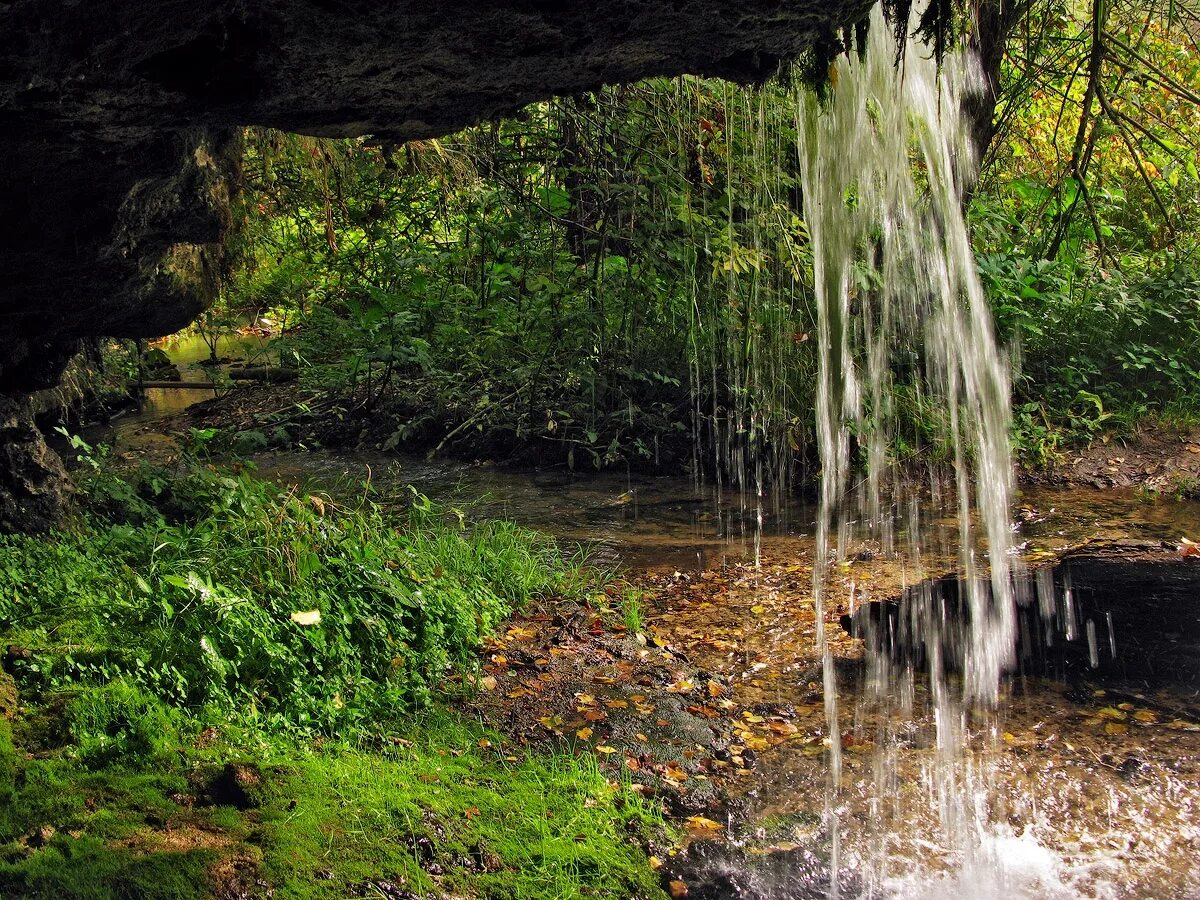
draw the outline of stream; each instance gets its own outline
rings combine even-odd
[[[817,508],[797,497],[776,508],[684,478],[527,471],[395,454],[280,451],[254,457],[260,476],[349,500],[368,490],[378,503],[402,509],[416,490],[473,518],[506,517],[568,543],[587,544],[600,564],[617,565],[642,602],[641,621],[630,629],[599,616],[565,639],[563,616],[536,607],[485,648],[482,671],[497,685],[474,702],[480,715],[532,746],[547,740],[593,747],[602,764],[660,794],[688,831],[685,849],[657,848],[668,881],[686,885],[689,897],[801,898],[829,896],[828,742],[812,586]],[[987,769],[991,827],[975,837],[990,863],[974,872],[938,841],[937,733],[923,699],[930,687],[920,671],[882,699],[861,641],[839,627],[845,601],[825,611],[844,709],[840,738],[844,749],[837,881],[846,895],[901,897],[1200,897],[1200,647],[1200,561],[1178,554],[1179,538],[1200,534],[1200,503],[1145,498],[1132,492],[1035,489],[1019,492],[1014,510],[1017,559],[1025,565],[1062,600],[1064,574],[1071,569],[1079,619],[1070,638],[1059,628],[1063,653],[1004,678],[997,715],[965,714],[970,760]],[[831,564],[831,595],[860,603],[903,596],[905,588],[955,569],[951,548],[959,527],[953,509],[940,516],[926,510],[919,535],[930,571],[906,571],[904,559],[864,542]],[[140,414],[120,422],[113,438],[116,451],[138,454],[179,408],[150,401]],[[903,728],[887,724],[902,706]]]
[[[766,515],[757,540],[758,511],[681,478],[572,477],[375,454],[273,454],[256,458],[264,477],[347,496],[369,480],[380,502],[403,505],[410,486],[478,517],[505,516],[566,541],[594,544],[644,593],[646,649],[617,635],[571,652],[571,663],[546,690],[546,670],[530,681],[494,652],[501,685],[481,708],[503,727],[534,730],[549,709],[568,739],[576,717],[600,703],[607,719],[594,730],[651,784],[664,782],[694,795],[680,810],[721,824],[717,834],[701,830],[676,864],[693,897],[826,897],[829,863],[821,821],[827,762],[811,588],[814,509],[800,501]],[[865,699],[872,689],[860,642],[836,627],[841,605],[829,613],[841,690],[855,714],[842,722],[846,773],[840,882],[852,894],[862,869],[872,866],[875,895],[925,897],[985,896],[1187,897],[1200,895],[1200,821],[1195,816],[1200,793],[1200,617],[1195,606],[1200,569],[1173,549],[1180,536],[1200,533],[1200,503],[1143,500],[1131,493],[1042,490],[1025,492],[1018,498],[1020,557],[1036,567],[1072,555],[1077,599],[1116,584],[1114,633],[1100,620],[1101,659],[1088,665],[1084,625],[1070,642],[1078,652],[1007,679],[1002,688],[999,747],[992,751],[990,796],[999,809],[996,828],[978,838],[996,862],[986,873],[944,875],[950,851],[935,842],[935,802],[880,809],[872,781],[887,777],[896,793],[932,793],[928,767],[937,752],[936,735],[919,701],[904,733],[885,732]],[[860,598],[896,597],[914,576],[866,547],[835,566],[837,584]],[[518,645],[534,656],[567,654],[535,615],[512,629],[499,649],[510,658]],[[719,684],[719,702],[667,704],[704,695],[708,682]],[[628,710],[653,705],[657,710],[627,726],[616,720]],[[1116,561],[1092,562],[1087,548],[1119,547]],[[903,688],[918,699],[929,686],[918,676]],[[867,859],[858,849],[882,846],[887,859]],[[1156,565],[1183,578],[1178,584],[1159,576]],[[671,657],[659,671],[656,652]]]

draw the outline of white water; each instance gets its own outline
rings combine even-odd
[[[813,247],[820,356],[817,427],[822,470],[814,586],[831,748],[827,819],[833,876],[829,895],[838,895],[842,721],[833,656],[824,630],[833,598],[829,569],[853,543],[873,539],[885,552],[904,555],[910,571],[920,578],[922,549],[914,540],[897,548],[896,533],[920,534],[920,508],[891,465],[897,390],[939,412],[943,431],[937,437],[952,465],[960,573],[969,586],[961,679],[947,676],[940,651],[949,624],[941,605],[913,604],[911,625],[924,638],[936,748],[922,801],[935,804],[941,833],[934,838],[960,869],[947,883],[956,897],[970,885],[1010,883],[996,868],[1008,855],[989,843],[988,771],[967,750],[972,722],[986,734],[990,727],[970,710],[996,706],[1001,674],[1014,661],[1015,615],[1010,566],[1009,378],[1006,358],[996,345],[963,214],[963,192],[976,170],[969,130],[961,111],[963,98],[981,84],[975,61],[965,52],[951,53],[939,68],[929,48],[911,40],[899,66],[882,12],[875,8],[867,47],[839,57],[825,104],[806,91],[797,92],[797,128],[807,224]],[[868,661],[875,701],[892,718],[912,715],[912,673],[883,658]],[[896,888],[898,874],[890,871],[885,835],[878,848],[858,849],[865,896]],[[886,795],[896,776],[880,750],[873,809],[894,809],[900,800]],[[866,468],[865,482],[850,490],[855,441]]]

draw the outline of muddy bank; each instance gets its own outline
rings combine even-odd
[[[294,384],[241,384],[223,389],[220,397],[180,394],[162,409],[169,417],[151,415],[125,433],[170,434],[184,442],[193,429],[217,429],[223,434],[219,447],[240,452],[268,449],[321,448],[347,452],[369,451],[428,453],[465,461],[486,460],[518,468],[565,466],[562,448],[545,439],[518,441],[510,434],[464,430],[445,440],[461,422],[426,423],[398,442],[395,437],[409,420],[419,418],[423,411],[411,401],[399,399],[384,408],[352,410],[335,398],[316,392],[305,392]],[[1144,423],[1131,433],[1105,435],[1087,446],[1064,449],[1057,460],[1044,468],[1018,463],[1018,481],[1023,487],[1044,488],[1138,489],[1174,497],[1200,497],[1200,429]],[[674,444],[662,444],[656,459],[623,461],[618,468],[649,474],[675,474],[690,464],[692,439],[686,434]],[[811,464],[805,471],[814,478],[818,469]],[[593,465],[580,463],[581,470],[593,470]]]
[[[1104,436],[1086,447],[1064,451],[1061,459],[1046,469],[1022,468],[1021,477],[1025,483],[1047,486],[1084,486],[1094,488],[1140,488],[1157,493],[1190,497],[1200,496],[1200,428],[1181,428],[1143,424],[1130,434]]]

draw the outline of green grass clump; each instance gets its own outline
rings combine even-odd
[[[53,538],[0,537],[0,631],[32,652],[14,668],[25,689],[41,691],[120,680],[178,707],[212,712],[273,728],[282,726],[329,733],[362,728],[384,716],[425,705],[449,668],[473,666],[480,641],[506,617],[539,595],[582,590],[583,580],[547,539],[507,522],[467,525],[418,496],[405,514],[390,515],[365,499],[351,508],[242,475],[200,469],[170,480],[151,472],[134,482],[97,479],[90,489],[94,507],[103,510],[82,531]]]

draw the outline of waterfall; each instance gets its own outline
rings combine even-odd
[[[796,126],[804,195],[804,216],[812,243],[819,349],[817,431],[822,469],[813,584],[830,740],[830,800],[827,812],[836,896],[839,846],[836,806],[843,765],[836,670],[825,628],[834,592],[830,569],[854,542],[869,539],[906,560],[907,571],[920,572],[923,549],[917,541],[922,508],[944,488],[906,484],[893,460],[897,390],[938,410],[958,524],[958,565],[966,593],[961,684],[947,673],[941,650],[948,625],[939,603],[913,603],[906,613],[924,645],[937,752],[930,778],[944,839],[966,869],[976,865],[977,836],[987,814],[984,779],[964,748],[971,711],[996,706],[1003,670],[1012,663],[1016,624],[1011,574],[1009,396],[1008,360],[997,348],[964,217],[964,194],[976,165],[962,99],[983,84],[976,63],[964,49],[937,61],[931,49],[912,37],[899,60],[880,7],[871,14],[869,41],[837,58],[824,102],[805,89],[796,90]],[[876,699],[905,695],[912,675],[874,651],[868,665]],[[881,762],[878,791],[886,790],[886,766]],[[851,472],[866,472],[860,484],[851,489]],[[879,870],[886,870],[886,850],[875,855]]]

